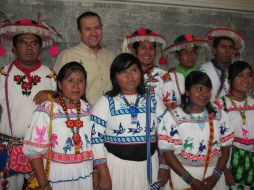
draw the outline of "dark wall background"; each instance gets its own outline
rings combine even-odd
[[[89,10],[96,12],[102,17],[104,37],[103,44],[112,50],[117,54],[121,52],[121,44],[124,34],[132,32],[140,27],[147,27],[153,29],[165,37],[169,46],[177,36],[188,32],[200,37],[204,37],[205,33],[210,29],[218,27],[230,27],[236,29],[246,37],[246,47],[243,59],[254,65],[254,57],[253,53],[254,41],[254,12],[240,12],[225,10],[216,10],[202,9],[187,7],[177,7],[160,5],[146,4],[123,3],[113,2],[89,2],[78,0],[75,1],[61,0],[0,0],[0,11],[6,13],[10,18],[12,22],[20,19],[27,18],[37,20],[37,13],[41,12],[47,24],[54,26],[63,36],[63,40],[57,45],[61,50],[73,46],[79,42],[79,38],[76,32],[76,18],[82,13]],[[9,64],[13,58],[11,51],[11,43],[2,41],[9,54],[5,57],[0,59],[0,64]],[[49,57],[48,53],[49,48],[45,48],[42,53],[41,59],[45,65],[52,66],[56,58]],[[198,58],[198,65],[210,59],[210,54],[204,54]],[[173,60],[169,60],[170,64],[166,67],[172,67],[176,62]]]

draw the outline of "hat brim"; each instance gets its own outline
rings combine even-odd
[[[244,41],[244,36],[238,32],[232,29],[224,28],[216,28],[218,29],[213,29],[208,31],[206,34],[206,38],[210,45],[212,46],[215,38],[222,37],[227,37],[231,38],[234,42],[235,43],[235,47],[237,50],[244,49],[245,46]]]
[[[0,33],[1,37],[8,40],[12,40],[13,36],[21,34],[32,34],[40,36],[44,42],[49,40],[52,39],[50,32],[48,28],[43,26],[27,25],[23,25],[7,24],[9,25],[5,25],[0,28]]]
[[[157,43],[157,44],[162,46],[162,50],[163,49],[166,47],[166,43],[165,39],[161,36],[157,35],[158,36],[152,35],[144,35],[142,36],[134,36],[128,37],[127,36],[126,41],[128,48],[133,49],[133,43],[142,41],[146,41],[153,42]]]
[[[194,47],[202,49],[209,51],[210,49],[208,42],[205,40],[197,39],[193,39],[195,40],[178,43],[176,43],[165,48],[164,51],[173,52],[179,51],[183,49],[189,48],[190,47]]]

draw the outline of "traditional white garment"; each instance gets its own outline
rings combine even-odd
[[[219,108],[224,110],[228,112],[228,115],[231,122],[231,126],[233,127],[235,135],[235,141],[234,139],[233,145],[240,149],[247,150],[245,151],[252,152],[254,156],[254,126],[253,128],[254,120],[254,99],[248,95],[247,99],[247,103],[244,101],[241,102],[233,100],[231,101],[229,97],[225,96],[215,101],[215,103]],[[247,110],[245,112],[246,119],[245,120],[246,124],[244,126],[243,123],[243,119],[239,110],[245,110],[243,109]],[[236,185],[231,187],[233,189],[237,189],[237,186],[240,185],[245,188],[241,188],[243,189],[248,190],[252,189],[248,186],[246,186],[242,184],[237,184],[236,182]],[[232,101],[236,104],[236,108],[233,106]],[[228,162],[228,169],[230,166],[230,159]]]
[[[169,104],[174,105],[176,104],[176,94],[174,88],[174,84],[169,74],[165,71],[159,68],[155,67],[153,67],[148,73],[144,74],[144,76],[146,84],[150,85],[151,89],[151,91],[157,93],[157,94],[161,99],[165,105]]]
[[[215,67],[212,62],[208,62],[208,63],[203,64],[200,66],[200,70],[208,75],[211,80],[212,84],[212,91],[211,102],[215,100],[216,96],[220,86],[221,82],[220,80],[221,72],[219,69],[215,68]],[[228,93],[229,85],[228,80],[226,75],[225,83],[224,81],[223,87],[219,95],[220,98]]]
[[[174,83],[174,87],[173,88],[175,93],[176,101],[177,106],[181,105],[181,96],[184,94],[185,90],[185,77],[181,73],[173,71],[172,73],[170,70],[169,74],[171,78]]]
[[[8,78],[8,94],[9,104],[11,116],[13,131],[13,136],[22,138],[24,137],[30,123],[33,113],[37,106],[34,102],[33,99],[37,93],[43,90],[51,90],[55,91],[56,87],[56,83],[53,77],[52,71],[46,66],[42,65],[37,69],[30,74],[33,78],[33,84],[30,86],[26,83],[28,80],[24,72],[20,71],[14,64]],[[1,122],[0,133],[11,136],[10,128],[8,120],[7,110],[6,106],[5,89],[5,83],[7,71],[10,66],[6,66],[1,68],[0,83],[0,103],[2,107]],[[23,77],[24,83],[22,84],[19,77]]]
[[[92,190],[92,180],[93,162],[92,164],[93,154],[91,148],[91,133],[90,116],[91,112],[90,105],[82,101],[81,102],[81,109],[80,120],[83,121],[83,127],[78,130],[81,137],[81,146],[79,154],[75,154],[74,145],[72,138],[73,133],[71,129],[67,128],[66,124],[67,118],[61,106],[55,102],[54,103],[52,126],[52,137],[51,141],[52,147],[52,151],[50,155],[50,171],[49,176],[50,184],[54,190],[71,190],[69,189],[81,190],[85,189]],[[47,101],[36,109],[32,119],[31,125],[25,137],[23,151],[31,159],[36,158],[41,156],[44,157],[44,162],[46,162],[48,148],[50,144],[48,136],[48,132],[50,119],[50,112],[51,102]],[[77,119],[77,109],[68,109],[68,112],[70,119]]]
[[[137,106],[138,112],[136,124],[132,124],[132,119],[129,108],[130,108],[125,102],[121,94],[114,97],[102,96],[95,106],[93,111],[92,122],[93,120],[92,135],[92,147],[95,159],[94,166],[107,162],[111,177],[113,187],[112,190],[142,190],[149,189],[146,177],[147,173],[146,166],[146,156],[144,161],[133,161],[126,159],[122,159],[108,152],[104,144],[123,146],[121,147],[132,147],[146,145],[146,98],[135,95],[124,95],[130,105],[134,105],[138,96],[140,99]],[[155,94],[151,94],[151,142],[156,143],[157,141],[157,126],[161,121],[166,113],[166,109],[161,100]],[[153,174],[153,182],[157,181],[159,159],[158,161],[157,151],[156,150],[152,157]],[[128,156],[136,157],[137,151],[133,154]]]
[[[158,144],[160,151],[174,151],[174,153],[177,158],[181,163],[186,170],[195,178],[202,180],[205,167],[205,163],[207,152],[209,139],[210,129],[208,114],[206,110],[199,114],[187,114],[179,107],[171,110],[165,115],[164,124],[160,123],[158,131]],[[232,143],[234,135],[231,127],[230,127],[228,118],[225,112],[217,110],[217,114],[213,118],[214,132],[214,136],[213,145],[211,151],[211,158],[209,162],[209,166],[206,173],[205,178],[211,175],[214,169],[221,154],[221,146],[230,146]],[[188,184],[184,182],[182,178],[171,169],[171,178],[175,189],[180,189],[191,188]],[[214,189],[221,190],[226,189],[225,180],[223,176],[217,183]]]
[[[56,85],[53,72],[46,66],[42,65],[38,68],[30,73],[31,79],[31,83],[29,83],[28,77],[24,72],[14,65],[13,65],[10,71],[8,79],[8,87],[7,85],[8,93],[8,99],[10,110],[11,119],[13,135],[15,137],[24,138],[26,132],[30,123],[33,113],[37,106],[33,100],[37,93],[43,90],[51,90],[55,91]],[[12,136],[10,129],[6,104],[6,100],[5,91],[6,89],[5,84],[7,72],[10,66],[10,65],[0,68],[0,104],[2,108],[1,120],[0,125],[0,133],[5,135]],[[8,190],[21,190],[24,180],[24,175],[17,175],[7,178],[9,185]]]

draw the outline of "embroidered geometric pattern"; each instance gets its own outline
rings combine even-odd
[[[146,136],[128,136],[122,137],[110,136],[106,136],[105,142],[106,140],[106,142],[119,143],[142,143],[146,142]],[[157,136],[155,135],[151,135],[151,142],[156,142],[157,140]]]
[[[194,155],[186,152],[182,150],[180,154],[183,159],[190,161],[193,163],[197,163],[204,162],[206,161],[207,157],[206,155]],[[211,157],[209,158],[216,157],[217,157],[221,155],[221,151],[217,150],[212,150],[211,155]]]
[[[93,137],[91,143],[92,144],[99,144],[104,143],[104,139],[99,137]]]
[[[121,115],[130,114],[130,113],[129,109],[123,109],[117,110],[115,109],[115,105],[114,101],[112,97],[106,96],[109,102],[109,108],[112,116]],[[157,103],[155,99],[156,98],[153,98],[152,101],[153,101],[153,105],[156,105],[153,107],[151,107],[151,112],[154,113],[155,113],[155,108]],[[142,108],[138,108],[138,113],[146,113],[146,108],[144,107]],[[151,95],[151,97],[154,97],[154,96]]]
[[[42,144],[29,141],[24,141],[23,143],[27,145],[28,145],[40,148],[46,148],[50,146],[50,144]]]
[[[106,163],[106,159],[104,157],[103,159],[99,159],[93,160],[93,165],[95,166]]]
[[[158,135],[158,140],[164,140],[174,144],[175,145],[182,145],[182,141],[178,139],[174,139],[170,136],[164,135]]]
[[[107,125],[107,121],[104,120],[100,118],[93,115],[91,116],[91,120],[104,127],[105,129]]]
[[[73,163],[78,163],[83,161],[92,160],[93,158],[93,153],[94,152],[90,151],[83,152],[79,154],[71,154],[59,153],[51,151],[48,155],[49,159],[55,162],[70,164]]]

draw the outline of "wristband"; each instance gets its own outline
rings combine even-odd
[[[213,172],[212,175],[216,177],[215,178],[217,179],[217,182],[220,178],[223,172],[218,168],[216,167]]]
[[[185,171],[182,177],[181,175],[181,177],[187,184],[191,185],[193,183],[194,179],[192,175],[187,171]]]
[[[49,180],[44,184],[39,186],[39,190],[43,190],[48,186],[50,185],[50,181]]]
[[[159,168],[162,169],[170,170],[169,169],[171,168],[166,164],[159,164]]]

